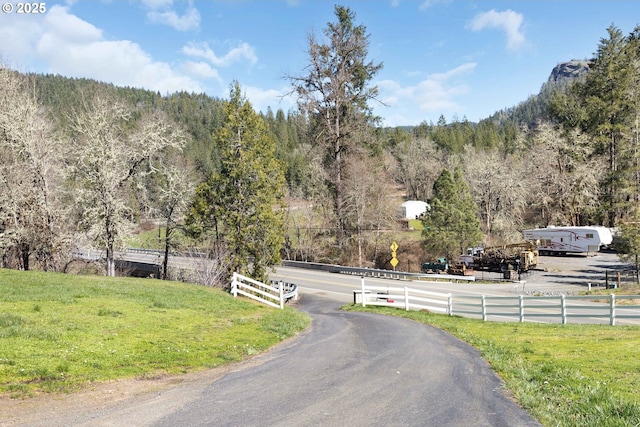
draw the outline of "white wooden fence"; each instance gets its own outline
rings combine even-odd
[[[231,285],[231,292],[235,297],[242,295],[273,307],[283,309],[286,301],[298,298],[297,286],[279,281],[268,285],[237,273],[233,273]]]
[[[585,318],[592,319],[594,323],[608,323],[615,326],[618,321],[640,319],[640,305],[637,305],[640,300],[640,295],[568,296],[532,296],[516,295],[512,296],[458,295],[419,290],[406,287],[366,286],[362,278],[361,290],[354,291],[354,304],[359,302],[363,305],[389,306],[407,310],[424,310],[451,315],[461,315],[480,318],[485,321],[498,318],[506,318],[521,321],[544,318],[555,320],[565,325],[570,318]],[[626,300],[631,304],[618,304]]]

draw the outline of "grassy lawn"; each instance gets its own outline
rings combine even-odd
[[[291,308],[280,310],[234,298],[224,291],[190,284],[144,279],[79,276],[37,272],[23,272],[0,269],[0,393],[23,396],[39,392],[73,391],[94,381],[153,376],[164,373],[183,373],[209,368],[244,359],[261,352],[304,329],[309,323],[309,317]]]
[[[408,312],[392,308],[376,307],[346,306],[346,310],[359,311],[363,310],[406,317],[443,329],[478,349],[482,355],[503,378],[507,386],[526,410],[546,426],[640,426],[640,327],[588,325],[550,325],[544,324],[483,322],[478,320],[414,311]]]

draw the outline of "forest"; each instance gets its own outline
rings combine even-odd
[[[589,71],[576,79],[544,82],[539,94],[474,124],[465,118],[393,128],[381,127],[370,107],[378,92],[372,81],[383,65],[368,58],[368,34],[351,9],[335,6],[335,19],[320,33],[308,36],[308,66],[296,75],[285,75],[298,101],[298,110],[256,112],[243,94],[241,82],[231,84],[228,100],[187,92],[168,94],[55,75],[23,74],[1,67],[0,77],[0,267],[67,271],[79,246],[106,250],[105,274],[114,275],[114,253],[125,247],[128,236],[148,223],[162,228],[163,278],[176,277],[166,268],[169,254],[197,252],[212,262],[206,284],[216,285],[233,270],[261,278],[282,259],[335,263],[388,269],[390,236],[408,224],[397,217],[404,200],[426,200],[431,208],[421,217],[422,238],[397,243],[417,260],[414,265],[443,256],[456,257],[465,247],[519,242],[524,228],[552,225],[603,225],[618,230],[617,249],[631,258],[640,252],[640,26],[627,35],[612,24],[603,39],[594,42],[596,53],[588,61]]]

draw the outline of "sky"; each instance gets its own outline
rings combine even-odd
[[[203,93],[213,97],[228,99],[231,83],[237,81],[255,109],[262,112],[295,109],[296,105],[287,76],[302,76],[308,63],[309,36],[313,34],[322,41],[328,22],[335,22],[334,5],[348,6],[355,14],[355,23],[366,27],[369,38],[368,59],[384,66],[370,82],[379,89],[378,99],[369,103],[385,126],[417,125],[424,121],[436,123],[442,115],[447,122],[466,119],[475,123],[502,109],[513,107],[538,92],[556,65],[574,59],[593,58],[601,39],[608,38],[607,29],[613,24],[627,36],[640,22],[640,1],[634,0],[475,0],[334,0],[68,0],[38,3],[3,2],[0,14],[0,60],[4,65],[21,71],[94,79],[112,84],[153,90],[165,95],[180,91]]]

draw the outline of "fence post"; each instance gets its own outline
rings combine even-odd
[[[404,287],[405,308],[406,311],[409,311],[409,292],[408,287]]]
[[[521,295],[519,297],[519,320],[522,324],[524,321],[524,297],[525,296]]]
[[[567,322],[566,302],[565,294],[560,296],[561,300],[561,320],[562,324],[566,324]]]
[[[238,273],[234,272],[232,278],[231,288],[231,292],[235,298],[236,296],[237,298],[237,274]]]
[[[481,306],[482,304],[481,310],[482,316],[482,320],[485,321],[487,320],[486,305],[486,299],[485,295],[482,295],[481,298]]]
[[[615,294],[611,294],[610,297],[610,325],[613,326],[615,325]]]
[[[280,308],[283,309],[284,309],[284,295],[283,282],[281,281],[279,281],[279,292]]]
[[[362,306],[365,307],[366,307],[365,296],[365,282],[364,277],[365,276],[361,277],[361,288]]]
[[[448,313],[451,317],[453,314],[453,298],[452,294],[449,293],[448,296],[448,308],[447,306]]]

